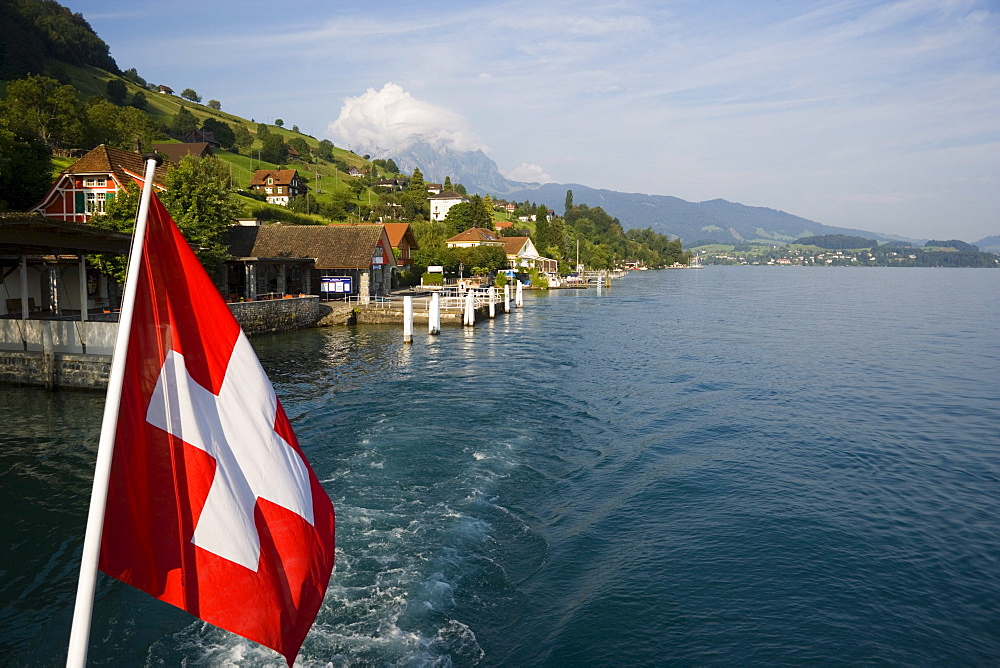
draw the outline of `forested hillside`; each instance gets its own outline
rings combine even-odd
[[[446,238],[471,226],[494,228],[496,222],[516,222],[505,234],[530,236],[539,250],[569,266],[578,258],[590,267],[612,267],[628,260],[656,267],[687,260],[678,242],[649,229],[624,231],[621,224],[602,210],[581,205],[564,218],[550,214],[545,203],[526,200],[510,212],[494,205],[489,195],[471,197],[469,202],[456,207],[444,223],[429,223],[427,188],[419,169],[402,175],[393,160],[371,160],[300,132],[294,122],[277,119],[269,125],[226,113],[222,100],[208,99],[189,87],[176,94],[168,86],[145,80],[135,68],[122,69],[110,56],[110,48],[93,31],[85,18],[50,0],[0,0],[2,11],[0,57],[0,210],[26,210],[38,202],[59,172],[89,150],[101,144],[131,151],[148,152],[154,143],[190,140],[194,133],[210,133],[222,146],[214,155],[224,168],[190,167],[183,178],[203,178],[225,190],[216,221],[207,225],[188,220],[191,231],[200,226],[217,230],[226,215],[308,224],[402,220],[414,223],[424,262],[457,266],[461,260],[443,246]],[[248,186],[256,169],[296,169],[309,187],[309,194],[294,198],[288,207],[268,204]],[[127,212],[117,205],[113,216],[98,222],[120,228],[127,225]],[[446,177],[442,187],[464,193],[466,188]],[[215,248],[212,262],[218,262],[216,241],[201,237],[200,245]]]

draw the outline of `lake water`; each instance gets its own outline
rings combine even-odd
[[[303,665],[588,665],[854,663],[997,665],[1000,661],[1000,270],[708,267],[699,271],[635,272],[608,290],[529,292],[523,310],[429,338],[419,326],[413,344],[404,347],[399,328],[323,329],[253,340],[305,450],[337,509],[337,563],[323,607],[298,659]],[[64,660],[103,395],[1,387],[4,420],[0,432],[0,511],[5,547],[0,554],[0,654],[8,664],[55,664]],[[281,665],[276,653],[215,629],[102,575],[90,651],[94,664]]]

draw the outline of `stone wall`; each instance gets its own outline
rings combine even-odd
[[[244,331],[249,336],[260,334],[304,329],[315,325],[320,317],[319,296],[314,296],[301,297],[260,301],[233,303],[229,304],[230,310]]]
[[[95,389],[104,389],[107,385],[111,363],[111,355],[88,355],[61,353],[44,353],[40,351],[0,351],[0,381],[7,384],[41,386],[49,388],[64,387]]]

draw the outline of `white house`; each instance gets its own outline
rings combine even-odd
[[[452,206],[460,203],[469,201],[469,199],[465,196],[453,191],[444,191],[438,194],[432,195],[428,198],[430,205],[430,217],[432,221],[440,221],[444,220]]]

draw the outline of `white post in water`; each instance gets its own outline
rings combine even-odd
[[[428,333],[433,335],[440,333],[441,326],[440,321],[440,294],[437,292],[433,292],[431,298],[428,325]]]
[[[510,313],[510,301],[511,297],[510,282],[504,284],[504,309],[505,313]]]
[[[491,286],[488,293],[489,305],[489,318],[494,320],[495,316],[496,286]]]
[[[475,322],[474,301],[474,295],[472,290],[466,291],[464,324],[467,326],[474,326]]]
[[[523,307],[523,284],[519,279],[517,282],[516,288],[515,307],[519,308]]]
[[[403,327],[403,342],[408,344],[412,343],[414,318],[413,309],[413,300],[412,296],[404,296]]]

